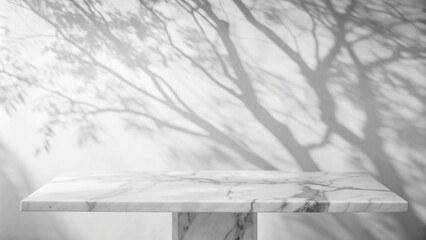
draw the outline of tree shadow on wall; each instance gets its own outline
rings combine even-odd
[[[83,142],[88,139],[98,141],[99,119],[115,116],[122,120],[126,128],[169,146],[172,151],[183,152],[194,158],[206,154],[210,159],[226,156],[238,166],[245,165],[262,169],[284,169],[276,162],[291,161],[293,166],[303,171],[327,170],[331,168],[320,161],[317,153],[326,149],[340,152],[339,160],[359,171],[369,171],[388,187],[410,202],[408,212],[393,215],[403,233],[411,239],[421,239],[424,235],[424,223],[415,209],[426,210],[422,199],[426,194],[423,190],[416,194],[407,194],[417,190],[417,184],[426,182],[421,170],[425,168],[425,110],[426,85],[424,81],[425,67],[425,20],[423,6],[416,2],[401,3],[397,1],[374,2],[370,1],[259,1],[245,2],[238,0],[232,2],[180,1],[169,3],[161,1],[140,1],[136,4],[89,1],[71,1],[65,2],[24,0],[14,3],[33,18],[42,19],[49,34],[30,36],[44,39],[44,50],[55,60],[43,67],[33,65],[19,49],[29,45],[12,35],[13,29],[8,29],[4,35],[16,48],[4,49],[2,56],[2,89],[6,95],[4,104],[8,110],[25,101],[26,96],[36,89],[44,94],[36,100],[35,109],[47,113],[50,117],[40,132],[46,139],[43,148],[47,151],[56,130],[72,125],[80,126]],[[354,236],[363,228],[367,238],[383,238],[359,218],[336,215],[330,220],[337,219],[342,229]],[[174,147],[179,139],[190,139],[195,146],[216,146],[200,154],[199,147],[181,149]],[[333,235],[319,227],[314,229],[320,235]],[[384,217],[379,222],[391,232],[391,228]],[[351,162],[355,158],[362,159],[367,163]],[[353,224],[359,226],[358,230],[352,229]],[[11,65],[9,56],[14,56]]]

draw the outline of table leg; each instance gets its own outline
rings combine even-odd
[[[180,213],[173,213],[173,240],[257,240],[257,213],[199,213],[184,212]]]

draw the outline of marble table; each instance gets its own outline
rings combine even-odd
[[[257,240],[257,213],[362,212],[398,212],[407,210],[407,202],[370,176],[364,173],[337,173],[315,172],[294,173],[275,171],[176,171],[162,172],[107,171],[99,172],[67,173],[57,177],[21,201],[21,211],[135,212],[173,212],[173,240]]]

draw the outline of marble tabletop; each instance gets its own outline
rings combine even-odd
[[[179,171],[157,172],[117,171],[66,173],[55,178],[26,198],[21,203],[21,211],[62,211],[125,212],[279,212],[397,212],[407,210],[407,202],[370,176],[364,173],[288,172],[274,171]]]

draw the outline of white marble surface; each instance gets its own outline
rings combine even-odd
[[[257,240],[257,213],[173,213],[173,240]]]
[[[391,212],[406,211],[408,203],[369,175],[361,173],[327,173],[323,172],[293,173],[274,171],[186,171],[152,172],[111,171],[109,172],[91,172],[67,173],[57,177],[23,200],[21,206],[21,211],[86,211],[109,212]]]

